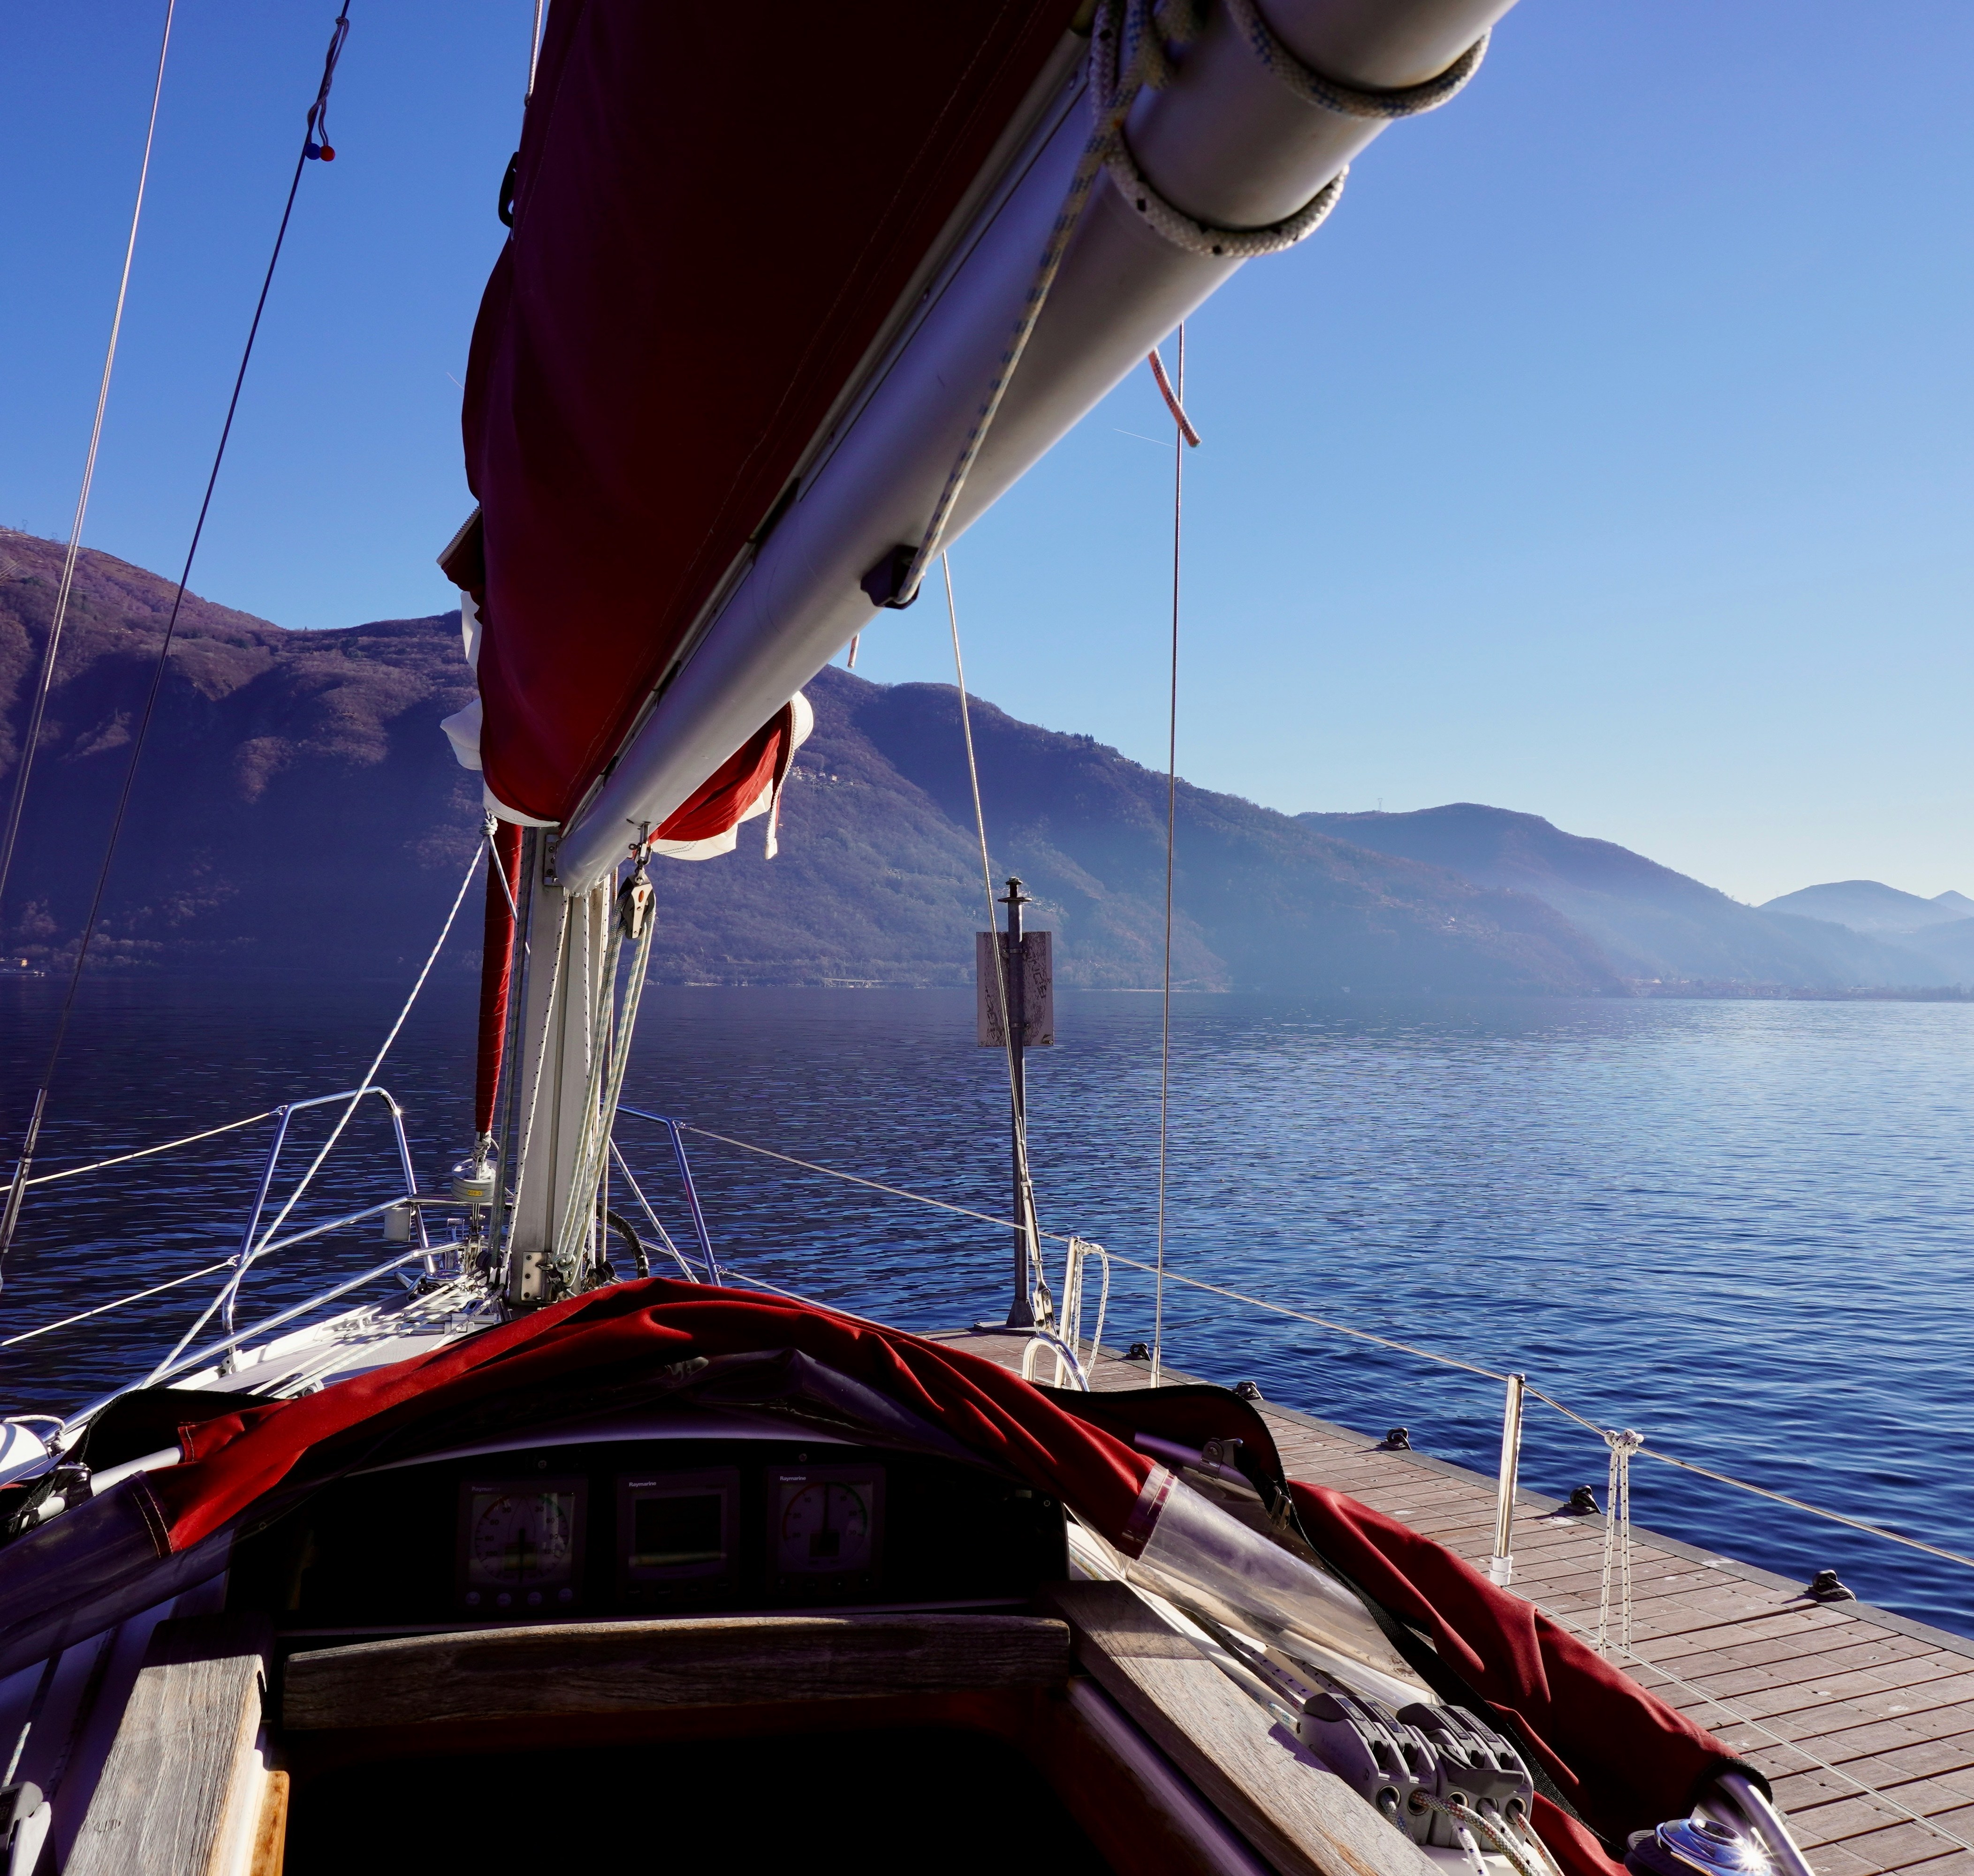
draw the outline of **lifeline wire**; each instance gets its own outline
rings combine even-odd
[[[115,1301],[41,1325],[0,1341],[0,1348],[8,1347],[180,1286],[218,1271],[231,1267],[236,1259],[231,1256]]]
[[[38,1176],[27,1183],[36,1186],[89,1174],[139,1158],[152,1156],[251,1125],[271,1117],[276,1110],[267,1110],[244,1118],[161,1144],[116,1155],[87,1164]]]
[[[321,1148],[257,1243],[244,1249],[231,1262],[239,1266],[238,1274],[221,1288],[162,1363],[152,1370],[144,1385],[151,1385],[162,1377],[243,1280],[247,1269],[276,1246],[275,1237],[337,1142],[366,1093],[372,1092],[375,1075],[405,1023],[444,945],[478,866],[482,850],[477,844],[439,935],[387,1036]]]
[[[1175,421],[1168,755],[1168,811],[1163,915],[1163,957],[1154,1324],[1149,1385],[1159,1386],[1161,1370],[1166,1255],[1169,1100],[1171,1048],[1172,947],[1176,840],[1176,715],[1178,703],[1183,464],[1186,446],[1197,444],[1198,436],[1184,413],[1185,335],[1183,321],[1177,332],[1176,386],[1169,389],[1156,351],[1151,355],[1155,374]]]
[[[1166,1276],[1174,1283],[1359,1341],[1497,1382],[1505,1382],[1509,1377],[1480,1364],[1344,1324],[1172,1270]],[[1638,1453],[1859,1531],[1974,1570],[1974,1559],[1873,1524],[1838,1514],[1642,1445]],[[1010,1231],[1017,1229],[1012,1220],[830,1167],[688,1124],[687,1130],[729,1147]],[[1608,1430],[1529,1383],[1526,1391],[1602,1439]],[[1156,1267],[1113,1251],[1105,1256],[1129,1269],[1151,1275]],[[1061,1234],[1043,1231],[1041,1237],[1067,1245],[1071,1241]]]
[[[141,755],[159,698],[185,593],[236,414],[242,388],[307,161],[334,157],[328,142],[316,141],[319,127],[325,126],[330,89],[349,28],[346,0],[333,28],[316,99],[309,109],[304,137],[235,378],[221,431],[141,715],[132,742],[131,751],[45,1069],[36,1092],[4,1212],[0,1212],[0,1287],[4,1287],[4,1264],[16,1230],[25,1191],[46,1109],[49,1088],[65,1042],[88,951],[96,931],[108,879],[132,794]]]
[[[176,1],[168,0],[135,201],[80,487],[29,716],[4,835],[0,837],[0,901],[4,899],[64,624],[95,470],[144,201]]]

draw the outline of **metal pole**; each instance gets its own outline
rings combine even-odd
[[[1011,1090],[1011,1157],[1013,1203],[1015,1286],[1008,1326],[1028,1328],[1035,1324],[1032,1225],[1025,1156],[1025,990],[1021,907],[1030,901],[1022,892],[1020,879],[1012,876],[1006,881],[1007,933],[1004,945],[1005,1022],[1009,1062]]]
[[[1526,1377],[1518,1373],[1507,1376],[1499,1471],[1497,1524],[1494,1552],[1489,1560],[1487,1573],[1490,1582],[1504,1587],[1512,1580],[1513,1521],[1517,1487]]]
[[[683,1141],[681,1122],[668,1118],[661,1123],[668,1128],[689,1211],[707,1272],[707,1282],[714,1285],[723,1285],[725,1278],[715,1257],[708,1230]]]

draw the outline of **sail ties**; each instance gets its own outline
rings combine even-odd
[[[1340,171],[1300,209],[1279,222],[1251,230],[1221,228],[1187,214],[1164,198],[1141,172],[1123,136],[1125,120],[1142,92],[1163,90],[1176,74],[1175,59],[1198,38],[1206,11],[1192,0],[1100,0],[1092,28],[1088,83],[1092,126],[1009,337],[916,550],[879,603],[896,609],[910,605],[945,542],[957,503],[1040,317],[1100,175],[1108,172],[1125,200],[1162,238],[1187,251],[1214,259],[1240,260],[1282,251],[1313,234],[1340,199],[1348,171]],[[1392,120],[1437,109],[1462,90],[1480,67],[1489,41],[1485,34],[1445,71],[1417,85],[1384,90],[1356,87],[1327,77],[1305,64],[1272,29],[1253,0],[1227,0],[1234,24],[1256,59],[1310,105],[1350,118]]]
[[[1054,283],[1064,257],[1126,115],[1142,89],[1162,89],[1173,74],[1167,45],[1180,50],[1196,36],[1198,16],[1192,0],[1100,0],[1093,29],[1090,82],[1095,120],[1009,337],[916,551],[884,604],[897,609],[910,605],[944,542],[957,503]],[[1100,83],[1101,73],[1113,74],[1114,82]],[[1126,40],[1130,48],[1120,58],[1119,47]]]

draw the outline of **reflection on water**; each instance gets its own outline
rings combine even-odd
[[[1497,1001],[1303,1005],[1282,998],[1185,997],[1176,1012],[1168,1258],[1176,1269],[1530,1377],[1597,1419],[1641,1427],[1654,1445],[1810,1500],[1974,1553],[1963,1377],[1968,1370],[1974,1007],[1948,1005]],[[632,1104],[1002,1216],[1006,1208],[1005,1082],[998,1056],[973,1046],[971,998],[962,992],[651,991],[625,1098]],[[45,1139],[44,1170],[347,1084],[393,1015],[402,987],[133,983],[90,984]],[[697,1141],[694,1160],[717,1249],[742,1271],[911,1327],[949,1326],[1004,1309],[1010,1259],[1004,1233]],[[138,1288],[230,1250],[250,1200],[266,1129],[36,1193],[6,1278],[8,1333]],[[1148,1257],[1154,1235],[1158,1013],[1154,998],[1087,994],[1064,997],[1058,1048],[1031,1058],[1033,1151],[1044,1224]],[[1176,1287],[1166,1294],[1167,1360],[1373,1433],[1403,1423],[1421,1450],[1492,1471],[1500,1406],[1494,1384]],[[1974,1626],[1970,1573],[1641,1460],[1634,1488],[1638,1520],[1804,1580],[1828,1564],[1868,1598],[1963,1629]],[[74,1406],[126,1378],[189,1319],[203,1284],[9,1351],[5,1396],[14,1410]],[[436,1178],[468,1143],[472,1008],[467,986],[431,990],[380,1077],[407,1106],[422,1177]],[[48,1031],[50,984],[0,982],[0,1093],[11,1146]],[[1523,1482],[1553,1494],[1605,1479],[1602,1445],[1543,1408],[1532,1408]],[[251,1279],[243,1321],[380,1257],[375,1235],[354,1232]],[[388,1134],[375,1119],[355,1129],[312,1217],[375,1197],[389,1176]],[[676,1236],[687,1228],[661,1134],[627,1119],[619,1138]],[[1120,1272],[1106,1341],[1149,1337],[1149,1282]]]

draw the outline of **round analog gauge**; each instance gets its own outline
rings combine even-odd
[[[470,1543],[474,1576],[484,1580],[517,1586],[536,1583],[567,1573],[572,1561],[574,1532],[574,1495],[566,1491],[490,1495],[476,1504]]]
[[[814,1570],[851,1571],[866,1567],[871,1553],[871,1507],[866,1491],[858,1485],[838,1481],[808,1482],[786,1498],[782,1512],[779,1548],[785,1567]]]

